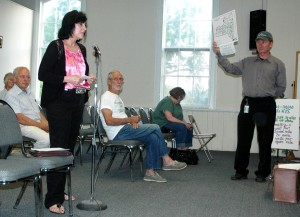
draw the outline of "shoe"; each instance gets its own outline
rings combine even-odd
[[[49,206],[49,211],[56,214],[64,214],[65,212],[64,207],[63,206],[58,204],[56,204],[52,205],[50,208]]]
[[[247,175],[244,175],[237,173],[235,175],[231,176],[231,180],[242,180],[247,179]]]
[[[173,164],[169,165],[164,165],[162,168],[162,170],[168,171],[175,170],[181,170],[186,168],[187,166],[188,165],[184,162],[179,162],[175,160]]]
[[[257,175],[255,179],[256,182],[262,183],[266,182],[266,177],[259,175]]]
[[[143,179],[144,181],[155,182],[163,183],[167,182],[167,180],[159,175],[157,172],[154,172],[154,175],[152,176],[145,174],[145,177]]]
[[[64,200],[68,201],[69,199],[68,194],[64,193]],[[75,198],[72,194],[72,201],[75,201]]]

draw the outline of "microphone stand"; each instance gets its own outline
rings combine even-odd
[[[96,59],[95,58],[96,68],[96,80],[95,84],[94,93],[93,122],[94,130],[93,129],[92,148],[92,155],[91,176],[91,192],[90,199],[88,200],[84,200],[80,202],[77,204],[77,208],[81,210],[92,211],[96,211],[105,210],[107,207],[107,205],[98,200],[97,201],[94,197],[95,181],[95,165],[96,143],[96,130],[97,132],[96,120],[97,114],[96,116],[97,108],[97,102],[98,88],[98,84],[99,64],[101,61],[101,55],[100,51],[95,50],[94,55]]]

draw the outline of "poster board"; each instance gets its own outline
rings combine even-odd
[[[274,136],[272,144],[272,149],[295,150],[299,150],[299,99],[276,99],[276,119],[274,129]]]

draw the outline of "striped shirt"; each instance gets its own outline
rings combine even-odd
[[[40,122],[40,111],[39,107],[32,94],[31,93],[30,89],[28,87],[26,92],[21,90],[17,85],[14,85],[7,93],[5,97],[5,101],[11,106],[16,114],[21,113],[26,116],[38,122]],[[21,127],[24,125],[20,125]]]

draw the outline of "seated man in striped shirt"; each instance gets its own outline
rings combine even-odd
[[[29,87],[31,79],[29,69],[25,67],[16,67],[13,73],[15,77],[15,84],[7,93],[5,97],[5,101],[10,105],[16,114],[18,120],[20,124],[22,135],[34,140],[34,148],[50,148],[49,129],[48,122],[42,112],[40,111],[39,106],[32,94]]]

